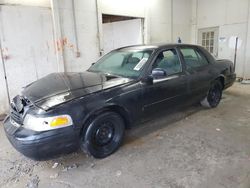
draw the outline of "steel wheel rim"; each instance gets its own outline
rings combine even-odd
[[[99,127],[96,130],[94,134],[94,139],[95,145],[99,146],[103,146],[108,145],[113,139],[115,130],[114,132],[114,124],[111,122],[104,122],[102,123],[101,123]]]
[[[215,85],[210,89],[209,94],[209,98],[208,98],[210,103],[211,103],[212,106],[216,106],[219,102],[221,98],[221,93],[220,88],[218,84]]]

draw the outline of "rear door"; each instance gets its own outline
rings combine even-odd
[[[213,76],[212,71],[212,67],[213,65],[209,62],[207,58],[203,53],[202,51],[195,47],[179,47],[181,55],[182,53],[182,58],[184,62],[186,67],[186,71],[189,76],[188,77],[188,85],[189,95],[191,95],[189,99],[192,100],[197,100],[203,97],[207,92],[210,86],[210,83]]]
[[[177,50],[175,49],[165,49],[156,54],[156,57],[151,67],[149,72],[156,68],[164,69],[166,71],[167,75],[160,78],[153,78],[153,84],[145,84],[142,86],[143,94],[143,110],[144,120],[147,119],[153,115],[157,114],[168,109],[173,109],[173,107],[177,106],[185,101],[187,96],[187,76],[184,70]]]

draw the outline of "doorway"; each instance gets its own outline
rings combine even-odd
[[[104,54],[108,53],[109,52],[114,49],[121,47],[132,45],[143,44],[143,19],[141,18],[130,17],[109,15],[103,14],[102,16],[103,24],[102,22],[103,32],[103,46]]]

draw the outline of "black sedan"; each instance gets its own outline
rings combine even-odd
[[[97,158],[107,157],[118,149],[122,142],[124,134],[124,130],[144,120],[148,120],[161,111],[172,110],[173,107],[199,102],[207,108],[214,108],[219,104],[223,90],[231,86],[236,78],[232,62],[225,60],[215,60],[204,48],[195,45],[175,44],[168,44],[164,45],[145,45],[124,47],[110,52],[90,67],[86,72],[70,73],[57,73],[51,74],[25,87],[21,95],[14,98],[11,104],[11,111],[4,123],[5,132],[9,140],[16,149],[25,155],[36,160],[44,160],[55,156],[59,154],[72,152],[80,148],[85,152]]]

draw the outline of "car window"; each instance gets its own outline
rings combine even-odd
[[[203,66],[208,64],[208,62],[204,55],[196,50],[192,48],[182,48],[180,49],[185,61],[187,69],[190,69]]]
[[[112,74],[120,76],[135,78],[139,76],[144,66],[148,60],[152,52],[152,50],[120,50],[118,51],[114,51],[108,54],[99,60],[96,64],[92,65],[88,71],[96,72],[100,72]]]
[[[166,50],[160,53],[157,57],[153,65],[153,69],[158,68],[164,69],[166,72],[167,76],[181,72],[182,70],[181,64],[179,60],[178,56],[176,52],[176,50],[172,49],[168,50]]]
[[[198,54],[200,64],[203,65],[207,65],[209,63],[207,59],[201,52],[197,51],[197,56]]]

